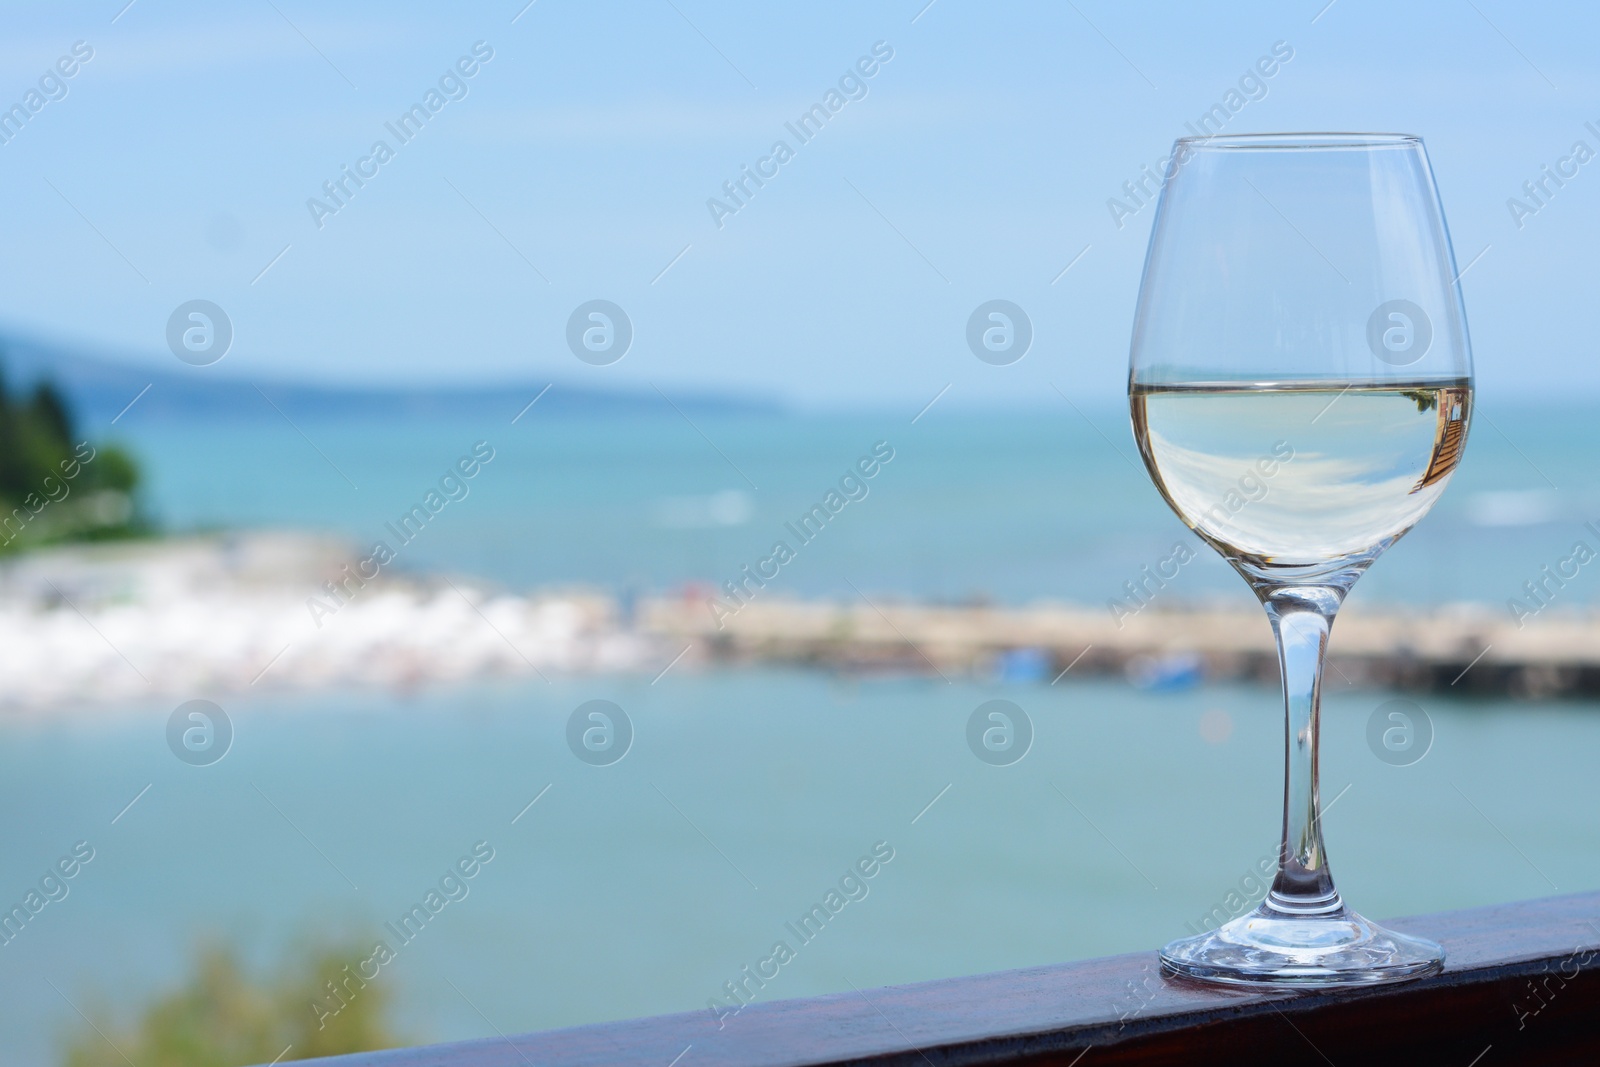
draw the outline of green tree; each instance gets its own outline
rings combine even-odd
[[[198,949],[191,976],[177,989],[158,995],[143,1008],[136,1022],[123,1028],[101,1026],[104,1033],[82,1024],[68,1039],[61,1060],[63,1067],[125,1067],[129,1061],[141,1067],[236,1067],[268,1063],[281,1056],[281,1062],[404,1045],[389,1022],[391,995],[388,976],[367,983],[353,994],[345,994],[342,1008],[334,1014],[319,1013],[312,1004],[337,1004],[326,984],[368,953],[352,944],[314,948],[298,967],[286,967],[274,976],[258,977],[249,974],[231,949],[212,942]]]
[[[52,382],[39,382],[25,398],[10,389],[0,365],[0,553],[52,542],[74,540],[100,540],[144,534],[149,526],[140,515],[134,496],[140,480],[138,466],[126,452],[112,445],[93,446],[79,435],[68,403]]]
[[[65,400],[51,381],[43,381],[36,386],[31,405],[42,430],[62,442],[70,442],[74,435],[71,416]]]

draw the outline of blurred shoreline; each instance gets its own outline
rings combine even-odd
[[[1120,675],[1141,689],[1184,689],[1206,681],[1247,680],[1276,685],[1277,663],[1266,621],[1252,605],[1218,606],[1161,601],[1132,616],[1092,605],[950,606],[860,599],[854,603],[776,599],[743,604],[737,615],[713,612],[704,587],[685,586],[679,595],[623,600],[585,589],[510,593],[469,578],[398,571],[357,589],[338,585],[351,553],[343,539],[298,532],[252,531],[151,541],[51,547],[0,563],[0,709],[28,713],[160,697],[187,699],[243,693],[353,686],[405,691],[425,685],[500,677],[609,673],[650,675],[721,664],[782,664],[850,673],[894,673],[1053,685],[1067,675]],[[1600,693],[1600,615],[1569,610],[1518,622],[1490,605],[1462,604],[1435,610],[1361,607],[1342,612],[1331,645],[1331,677],[1346,684],[1404,690],[1548,697]],[[338,613],[313,609],[337,599]]]
[[[310,689],[355,685],[404,690],[425,684],[503,675],[638,670],[650,662],[656,643],[617,625],[612,601],[584,592],[510,595],[466,579],[395,573],[343,597],[335,616],[307,610],[312,601],[326,604],[352,553],[343,539],[296,532],[258,531],[147,541],[51,547],[11,558],[0,566],[0,709],[31,711],[169,696],[188,699],[258,690]]]

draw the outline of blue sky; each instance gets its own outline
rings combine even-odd
[[[9,4],[0,15],[0,107],[19,102],[78,40],[94,54],[0,151],[0,327],[180,368],[163,341],[168,314],[187,299],[214,300],[234,321],[233,350],[206,374],[384,383],[538,380],[761,392],[804,407],[920,406],[949,384],[949,404],[1075,403],[1113,403],[1123,388],[1128,336],[1152,210],[1114,224],[1106,203],[1281,40],[1294,51],[1226,130],[1362,129],[1421,133],[1428,143],[1455,243],[1463,283],[1484,396],[1600,390],[1589,334],[1600,161],[1589,163],[1519,228],[1506,202],[1581,139],[1600,151],[1595,12],[1556,4],[1534,13],[1502,0],[1397,5],[1369,0],[1259,4],[973,3],[969,0],[733,5],[697,0],[430,5],[249,0],[230,5],[116,0],[75,5]],[[964,341],[968,315],[996,297],[1020,304],[1034,324],[1032,350],[1011,367],[980,363]],[[572,309],[597,297],[624,307],[636,333],[627,357],[608,367],[579,362],[564,341]],[[802,146],[786,128],[879,43],[894,51],[814,139]],[[482,40],[494,52],[406,145],[385,129]],[[795,155],[719,228],[706,203],[781,138]],[[382,138],[395,153],[320,229],[306,203]]]

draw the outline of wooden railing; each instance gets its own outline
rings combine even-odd
[[[1600,892],[1395,920],[1385,925],[1436,939],[1447,947],[1447,969],[1436,977],[1372,989],[1314,993],[1258,993],[1220,990],[1162,978],[1153,952],[750,1006],[719,1029],[706,1011],[315,1061],[324,1067],[674,1067],[872,1063],[883,1065],[1045,1064],[1102,1067],[1109,1065],[1393,1064],[1486,1067],[1498,1064],[1600,1064]]]

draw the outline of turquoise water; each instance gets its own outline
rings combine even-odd
[[[380,935],[481,838],[496,857],[385,971],[419,1039],[493,1035],[472,1004],[505,1032],[699,1007],[758,958],[878,840],[889,842],[896,856],[768,988],[779,998],[1151,948],[1198,920],[1275,844],[1282,723],[1270,691],[1231,688],[1158,696],[1099,681],[1010,689],[909,679],[849,684],[806,673],[736,672],[662,681],[582,680],[427,692],[403,701],[375,693],[234,702],[235,750],[208,769],[180,765],[163,746],[164,707],[132,709],[112,720],[9,728],[0,760],[10,818],[3,837],[11,895],[78,839],[89,839],[97,856],[0,956],[7,1062],[42,1062],[51,1029],[73,1015],[46,979],[86,1004],[93,988],[121,1001],[174,977],[198,934],[228,935],[269,959],[283,940],[310,927]],[[1591,769],[1600,719],[1581,708],[1426,703],[1438,732],[1432,752],[1410,768],[1385,765],[1364,746],[1365,719],[1383,694],[1339,692],[1329,699],[1325,775],[1330,797],[1350,786],[1326,817],[1332,858],[1346,896],[1379,916],[1587,889],[1600,882],[1600,785]],[[569,709],[597,695],[624,705],[637,726],[634,750],[610,768],[579,764],[563,744]],[[981,764],[964,745],[967,714],[996,694],[1016,700],[1036,722],[1034,749],[1010,768]],[[1234,731],[1220,744],[1201,739],[1199,717],[1212,707],[1229,712]],[[109,821],[149,782],[151,790],[113,826]]]
[[[413,504],[474,441],[489,440],[498,455],[472,484],[472,494],[405,551],[402,566],[461,569],[517,587],[580,583],[611,589],[669,589],[687,581],[721,583],[761,556],[877,442],[886,440],[896,455],[867,485],[868,490],[784,571],[772,594],[854,596],[850,582],[871,593],[930,599],[989,597],[1006,603],[1051,598],[1096,603],[1120,595],[1121,584],[1186,540],[1201,554],[1173,585],[1172,596],[1248,601],[1240,579],[1190,534],[1160,500],[1139,463],[1124,409],[1075,412],[1062,403],[1060,412],[980,415],[931,411],[912,425],[911,413],[826,417],[696,418],[694,426],[672,414],[635,420],[542,419],[537,405],[517,423],[306,423],[301,434],[285,423],[132,427],[131,439],[151,469],[153,509],[174,529],[216,524],[312,526],[367,542]],[[1407,603],[1503,602],[1583,537],[1600,546],[1582,524],[1600,517],[1600,474],[1581,435],[1591,416],[1585,409],[1501,409],[1480,404],[1463,465],[1433,513],[1362,580],[1357,598]],[[1560,602],[1585,603],[1600,593],[1600,580],[1587,575],[1560,592]]]
[[[0,724],[0,900],[17,900],[74,841],[89,840],[96,855],[0,954],[0,1043],[8,1063],[45,1064],[78,1005],[112,1014],[178,977],[197,938],[220,934],[267,962],[307,930],[379,936],[480,839],[496,856],[384,971],[416,1040],[446,1040],[706,1006],[881,840],[895,856],[761,994],[798,996],[1156,947],[1217,904],[1275,843],[1281,797],[1281,713],[1269,688],[1211,685],[1179,693],[1143,693],[1118,680],[1066,678],[1053,686],[759,670],[698,673],[681,665],[662,678],[564,678],[424,689],[257,696],[227,702],[237,733],[229,757],[208,768],[181,764],[165,746],[166,705],[100,709]],[[732,576],[879,439],[897,455],[782,578],[793,595],[849,594],[848,581],[885,596],[1102,599],[1184,533],[1129,462],[1078,416],[942,416],[937,410],[911,426],[908,417],[701,421],[729,462],[680,419],[615,425],[523,419],[516,427],[303,425],[356,490],[289,427],[135,427],[129,435],[154,475],[152,504],[173,526],[310,525],[369,540],[478,438],[494,442],[496,459],[407,552],[406,565],[478,573],[517,588],[569,582],[643,591]],[[1421,700],[1437,736],[1420,763],[1391,767],[1366,748],[1367,718],[1391,694],[1334,686],[1327,700],[1325,787],[1330,854],[1351,903],[1377,917],[1581,890],[1600,884],[1600,781],[1591,771],[1600,722],[1589,705]],[[1356,595],[1413,602],[1504,598],[1581,536],[1595,480],[1559,418],[1490,410],[1510,442],[1482,424],[1439,513],[1374,569]],[[632,751],[610,767],[584,765],[565,746],[567,715],[595,697],[621,704],[636,726]],[[966,746],[967,716],[995,696],[1016,701],[1035,723],[1033,749],[1012,767],[981,763]],[[1172,595],[1246,597],[1239,580],[1205,557],[1185,569]],[[1107,413],[1098,425],[1131,458],[1125,425]],[[1583,575],[1562,594],[1590,600]]]

